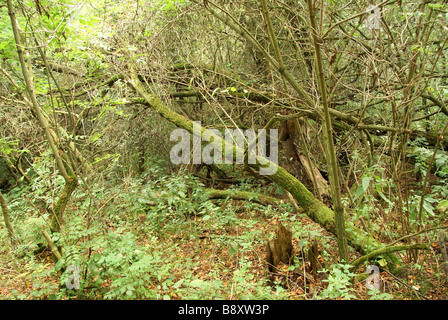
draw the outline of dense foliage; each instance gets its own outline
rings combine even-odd
[[[446,297],[448,271],[445,267],[445,233],[448,204],[447,73],[448,9],[446,1],[378,1],[380,29],[369,27],[371,1],[300,1],[90,0],[86,1],[0,0],[0,186],[3,217],[0,230],[0,291],[5,299],[439,299]],[[175,128],[190,126],[181,117],[223,132],[227,128],[280,129],[279,165],[306,187],[315,198],[302,201],[330,207],[335,226],[306,208],[294,192],[272,178],[258,175],[254,168],[243,164],[173,164],[169,153],[175,142],[169,137]],[[273,273],[265,266],[266,242],[273,239],[280,223],[292,231],[294,254],[291,264],[281,264]],[[408,250],[394,252],[396,266],[386,254],[373,257],[355,269],[349,264],[375,248],[349,242],[355,232],[386,246],[409,245]],[[363,272],[369,264],[381,267],[381,288],[368,290]],[[318,270],[313,269],[309,249],[316,240],[319,248]],[[75,265],[80,288],[67,288],[74,274],[66,271]],[[410,249],[415,244],[424,244],[425,250]],[[212,194],[211,189],[227,192]]]

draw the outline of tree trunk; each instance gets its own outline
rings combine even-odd
[[[63,223],[63,214],[65,210],[67,204],[71,197],[71,195],[78,185],[78,180],[74,177],[70,177],[66,180],[65,185],[58,198],[53,210],[53,215],[50,226],[52,232],[59,232]]]
[[[77,180],[76,175],[73,169],[74,165],[71,163],[70,158],[65,152],[60,140],[50,126],[50,122],[36,97],[34,82],[32,80],[33,76],[31,67],[28,70],[24,57],[26,50],[26,44],[21,42],[23,41],[15,14],[13,4],[11,0],[6,0],[17,52],[24,80],[26,86],[31,108],[38,120],[40,125],[44,132],[48,143],[51,149],[57,165],[59,172],[63,177],[65,181],[65,185],[53,209],[53,215],[51,223],[51,232],[60,231],[63,213],[72,193],[77,186]],[[76,156],[75,144],[69,144]],[[61,126],[56,125],[56,129]]]
[[[324,120],[323,124],[324,130],[323,132],[325,140],[325,149],[327,152],[327,159],[329,172],[331,193],[335,215],[336,233],[340,259],[348,263],[349,258],[348,253],[344,212],[344,206],[342,205],[339,180],[338,165],[334,146],[331,119],[329,111],[329,105],[327,95],[327,88],[324,76],[324,74],[321,51],[321,40],[317,38],[319,37],[315,17],[314,6],[311,0],[307,0],[313,42],[315,51],[316,63],[316,74],[318,79],[320,99],[322,104]]]
[[[2,210],[5,223],[12,246],[14,248],[16,243],[15,242],[15,234],[10,218],[6,202],[1,192],[0,193],[0,203]]]
[[[229,198],[235,200],[249,200],[264,205],[278,205],[283,202],[275,198],[258,193],[249,192],[245,191],[230,190],[226,190],[206,189],[207,199],[224,199]]]

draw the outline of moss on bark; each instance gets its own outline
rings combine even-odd
[[[71,197],[71,195],[78,185],[78,180],[74,177],[69,177],[66,181],[63,189],[59,195],[58,199],[53,209],[54,214],[51,221],[50,227],[52,232],[59,232],[62,222],[63,214],[65,210],[67,204]]]

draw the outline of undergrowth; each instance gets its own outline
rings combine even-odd
[[[277,206],[266,206],[247,201],[207,200],[203,183],[187,173],[169,176],[161,175],[151,179],[126,178],[120,184],[81,185],[74,193],[66,214],[62,232],[51,234],[53,242],[64,250],[62,259],[55,263],[50,251],[40,251],[46,244],[41,230],[48,228],[49,215],[44,206],[36,206],[40,199],[48,202],[53,195],[46,190],[30,193],[27,186],[12,190],[7,196],[19,243],[15,250],[11,250],[5,230],[0,230],[1,257],[3,264],[0,281],[2,287],[11,289],[2,295],[7,299],[365,299],[390,299],[396,296],[396,287],[368,292],[362,282],[356,282],[349,265],[340,264],[336,257],[334,237],[307,219],[304,213],[296,213],[287,202]],[[283,266],[274,275],[268,272],[264,259],[266,240],[272,240],[280,222],[293,231],[295,258],[292,266]],[[353,221],[379,214],[362,208],[375,206],[377,202],[388,203],[387,182],[373,172],[365,174],[355,194],[354,201],[359,201],[361,210],[353,215]],[[301,277],[296,270],[310,270],[307,251],[312,240],[318,241],[320,247],[319,272],[315,280]],[[239,190],[256,190],[257,186],[249,180],[240,185]],[[282,191],[274,185],[269,185],[270,194],[280,195]],[[381,219],[371,230],[380,229]],[[358,253],[350,252],[353,257]],[[60,181],[54,180],[56,186]]]

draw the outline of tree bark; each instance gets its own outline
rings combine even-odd
[[[324,74],[321,51],[321,41],[317,32],[317,27],[315,19],[314,5],[311,0],[307,0],[312,35],[316,59],[316,74],[318,79],[320,99],[322,104],[324,121],[323,123],[324,131],[323,130],[327,154],[327,159],[329,171],[330,187],[333,203],[335,215],[336,233],[340,259],[348,263],[349,259],[345,226],[344,207],[342,203],[340,190],[338,166],[333,139],[331,115],[330,117],[327,93],[327,88]]]
[[[32,78],[32,73],[31,68],[28,70],[24,57],[24,43],[23,45],[18,23],[15,14],[13,4],[11,0],[7,0],[7,5],[19,60],[30,103],[31,108],[38,120],[40,125],[44,131],[46,138],[56,162],[59,172],[63,177],[65,181],[65,185],[53,209],[53,215],[51,223],[51,232],[60,231],[63,213],[72,193],[77,186],[78,181],[74,169],[74,165],[71,163],[70,158],[65,152],[61,142],[50,126],[50,122],[46,115],[44,110],[39,103],[36,97],[35,88]],[[56,128],[60,126],[58,124]]]
[[[2,210],[5,223],[11,243],[12,247],[14,248],[16,244],[15,241],[15,232],[11,222],[10,219],[9,213],[6,202],[1,192],[0,193],[0,203]]]
[[[250,192],[233,190],[226,190],[206,189],[208,199],[224,199],[229,198],[235,200],[249,200],[264,205],[279,205],[283,201],[263,194]]]
[[[77,178],[73,177],[69,177],[65,182],[65,186],[59,195],[58,199],[52,211],[54,214],[52,218],[50,226],[52,232],[59,232],[63,223],[63,215],[67,204],[71,197],[71,195],[76,188],[78,184]]]
[[[52,252],[54,256],[56,261],[55,262],[59,261],[62,257],[62,256],[58,249],[54,243],[51,239],[47,232],[44,230],[42,230],[42,233],[46,239],[50,249]]]

